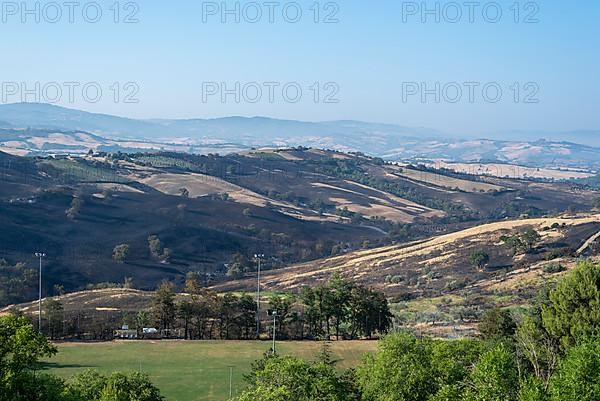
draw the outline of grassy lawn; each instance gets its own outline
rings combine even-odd
[[[49,372],[67,378],[85,369],[94,369],[106,373],[114,371],[133,371],[140,370],[148,374],[169,401],[194,401],[225,400],[229,399],[230,367],[232,368],[232,391],[234,396],[244,388],[243,375],[248,372],[253,361],[260,358],[264,352],[270,349],[270,342],[243,341],[213,342],[190,342],[177,341],[135,342],[90,343],[82,344],[58,344],[59,353],[47,363]],[[341,369],[352,367],[358,363],[364,353],[375,350],[377,342],[357,341],[331,343],[331,350]],[[277,344],[279,353],[283,355],[292,355],[312,360],[320,351],[323,343],[313,342],[282,342]]]

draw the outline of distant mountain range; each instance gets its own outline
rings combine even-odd
[[[91,148],[98,150],[131,152],[155,150],[167,150],[200,153],[227,153],[257,147],[281,147],[304,146],[345,151],[357,151],[391,160],[442,160],[460,162],[497,161],[543,167],[564,167],[600,170],[600,134],[590,131],[547,134],[548,140],[541,133],[508,133],[504,139],[484,139],[460,138],[430,129],[354,121],[307,122],[259,117],[231,117],[212,119],[164,120],[139,120],[75,110],[47,104],[18,103],[0,106],[0,150],[20,155],[42,153],[85,153]]]

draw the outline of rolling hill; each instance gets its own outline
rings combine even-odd
[[[591,210],[597,192],[567,183],[535,182],[492,177],[479,177],[416,166],[392,164],[362,155],[305,148],[253,150],[224,156],[172,153],[98,153],[81,157],[20,157],[0,153],[0,171],[3,184],[0,188],[0,245],[0,269],[5,285],[0,290],[3,303],[18,302],[36,297],[34,252],[45,250],[46,293],[51,293],[54,285],[62,285],[68,292],[107,282],[118,283],[130,276],[136,288],[152,290],[165,278],[181,285],[187,271],[200,271],[206,286],[228,281],[257,268],[252,256],[257,252],[267,255],[264,268],[274,269],[358,250],[404,243],[479,225],[487,222],[526,215],[533,217],[564,213],[566,209],[583,212]],[[127,257],[112,256],[116,245],[129,245]],[[150,236],[156,236],[159,242],[151,247]]]
[[[47,104],[18,103],[0,105],[0,150],[20,155],[53,154],[86,154],[90,148],[97,151],[118,152],[179,151],[199,154],[212,153],[227,154],[264,146],[279,148],[302,146],[331,149],[347,152],[361,152],[393,161],[448,162],[472,163],[487,162],[517,164],[535,168],[554,167],[572,168],[595,172],[600,170],[600,140],[594,131],[581,131],[560,134],[561,141],[556,140],[557,134],[529,134],[473,138],[459,137],[438,132],[432,129],[404,127],[399,125],[350,121],[309,122],[258,117],[230,117],[211,119],[161,120],[139,120],[75,110]]]
[[[383,291],[393,302],[396,315],[405,327],[410,327],[419,332],[442,337],[459,337],[477,333],[477,323],[485,311],[496,307],[529,308],[536,296],[575,266],[582,256],[600,261],[600,214],[583,214],[575,216],[511,220],[483,225],[414,242],[353,252],[348,254],[262,273],[263,291],[276,293],[283,292],[300,294],[303,288],[312,287],[327,281],[335,274]],[[512,235],[531,228],[540,234],[540,240],[529,253],[515,255],[510,247],[503,243],[503,237]],[[255,276],[215,285],[211,288],[218,292],[237,292],[252,291],[256,285]],[[491,261],[483,268],[475,267],[470,260],[471,255],[477,250],[486,250]]]
[[[263,272],[262,283],[265,303],[273,293],[300,294],[303,288],[312,287],[327,281],[336,273],[360,283],[383,290],[391,301],[395,315],[403,325],[419,332],[442,337],[470,336],[477,332],[477,323],[484,312],[493,307],[528,307],[538,294],[575,266],[579,259],[584,256],[600,261],[600,214],[581,214],[549,218],[508,220],[475,227],[419,241],[358,251],[339,256]],[[154,293],[126,288],[105,288],[71,293],[55,297],[63,305],[65,313],[92,319],[112,318],[117,325],[120,317],[152,308]],[[540,233],[540,238],[530,253],[515,255],[510,248],[503,244],[502,237],[530,228]],[[251,276],[218,284],[209,287],[219,293],[254,293],[256,289],[256,276]],[[490,255],[490,263],[483,269],[475,267],[469,262],[469,255],[476,249],[486,249]],[[24,313],[36,313],[37,301],[16,306]],[[177,294],[177,300],[186,300],[189,294]],[[0,314],[8,312],[10,308],[0,309]]]

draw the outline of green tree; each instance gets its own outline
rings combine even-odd
[[[173,284],[167,281],[163,281],[156,291],[153,302],[153,312],[154,318],[160,328],[164,330],[170,328],[175,319],[176,313],[175,296]]]
[[[73,376],[66,385],[66,392],[72,400],[97,400],[105,387],[106,381],[106,377],[93,370],[86,370]]]
[[[529,364],[534,374],[535,379],[543,384],[543,389],[547,390],[550,379],[555,371],[559,361],[559,353],[558,344],[555,338],[548,333],[543,326],[540,317],[536,315],[526,316],[519,325],[515,336],[518,352]]]
[[[494,308],[486,312],[479,324],[479,331],[485,339],[499,339],[512,337],[515,333],[517,327],[510,310],[498,308]]]
[[[53,356],[57,351],[47,340],[46,338],[37,332],[25,317],[8,316],[0,317],[0,401],[23,401],[37,398],[40,388],[35,385],[34,371],[39,368],[38,363],[39,359]]]
[[[138,372],[127,374],[116,372],[107,377],[93,371],[86,371],[75,376],[67,383],[64,401],[164,401],[165,399],[160,395],[160,391],[152,384],[147,376]]]
[[[469,376],[473,367],[484,353],[489,350],[489,345],[485,342],[477,340],[461,339],[463,340],[443,341],[434,341],[432,344],[432,358],[433,368],[440,386],[461,387],[464,382]],[[452,388],[447,388],[448,394],[452,393]]]
[[[600,342],[596,340],[595,342],[584,343],[569,350],[567,356],[561,363],[559,369],[550,382],[551,401],[595,401],[600,400]]]
[[[122,263],[125,261],[129,254],[130,250],[130,246],[127,244],[121,244],[116,246],[115,246],[113,250],[112,257],[116,262]]]
[[[84,204],[84,201],[80,198],[75,196],[72,200],[70,208],[66,210],[66,214],[69,219],[73,220],[77,218],[80,213],[82,208]]]
[[[352,328],[351,338],[355,338],[356,334],[360,332],[363,335],[370,338],[374,332],[378,332],[382,334],[387,332],[392,323],[392,315],[389,308],[388,300],[383,293],[363,286],[354,286],[352,290],[352,297],[350,303],[350,316]]]
[[[334,368],[323,363],[309,363],[293,357],[269,357],[255,365],[252,373],[246,377],[249,385],[237,401],[353,401],[359,399],[356,390],[350,381],[338,375]]]
[[[51,298],[44,301],[44,312],[47,324],[48,329],[48,333],[53,341],[58,338],[62,334],[63,328],[64,308],[61,302],[55,299]]]
[[[257,308],[256,300],[251,296],[247,294],[242,294],[238,301],[238,309],[237,322],[242,330],[243,335],[247,339],[251,338],[251,333],[255,327],[256,323],[256,306]]]
[[[468,382],[468,387],[464,401],[511,401],[516,400],[518,393],[518,376],[515,358],[506,345],[500,344],[483,355],[474,367]]]
[[[191,295],[192,297],[200,294],[202,289],[201,281],[200,278],[200,274],[197,272],[189,272],[186,274],[185,287],[185,292]]]
[[[108,377],[100,395],[97,401],[163,401],[164,399],[160,394],[159,390],[151,383],[148,377],[138,372],[127,374],[117,372]]]
[[[177,316],[184,321],[184,337],[186,340],[191,337],[189,335],[190,323],[196,312],[195,307],[193,300],[184,300],[177,304]]]
[[[431,340],[425,339],[418,339],[409,334],[401,333],[388,336],[380,341],[378,351],[374,354],[367,355],[362,363],[356,370],[357,383],[362,392],[364,399],[368,401],[424,401],[439,391],[438,378],[433,367],[434,362],[431,344]]]
[[[463,394],[463,389],[458,385],[443,385],[437,393],[428,398],[428,401],[464,401]]]
[[[514,254],[525,253],[530,253],[541,239],[540,235],[537,231],[532,228],[528,228],[516,234],[508,236],[502,236],[501,239],[504,243],[512,248]]]
[[[285,334],[286,326],[289,324],[292,317],[292,308],[296,299],[292,296],[288,295],[282,295],[274,294],[269,297],[269,303],[270,309],[276,312],[277,314],[276,322],[278,326],[278,333]]]
[[[551,335],[559,339],[563,350],[592,338],[600,334],[600,264],[584,261],[579,264],[577,268],[562,279],[550,293],[550,303],[542,307],[543,324]]]
[[[490,260],[490,256],[489,255],[485,250],[481,249],[477,249],[477,250],[472,251],[470,255],[469,260],[471,264],[472,265],[480,270],[483,270],[488,264]]]
[[[237,252],[233,257],[232,261],[228,264],[227,269],[227,275],[231,277],[238,277],[242,275],[250,269],[251,265],[250,261],[246,256],[241,253]]]
[[[541,239],[540,234],[536,230],[532,228],[528,228],[521,233],[521,237],[525,247],[525,252],[528,253],[532,251]]]
[[[158,236],[154,235],[150,235],[147,240],[148,240],[148,245],[151,256],[155,258],[160,258],[163,252],[163,246],[161,241]]]
[[[352,292],[354,285],[347,280],[344,280],[340,275],[336,273],[329,282],[330,296],[328,297],[328,301],[332,310],[332,314],[335,320],[335,331],[336,339],[339,340],[340,336],[340,329],[342,324],[347,320],[350,315],[350,310],[352,298]]]
[[[161,241],[158,236],[154,235],[150,235],[148,238],[148,245],[151,256],[156,259],[163,262],[168,262],[172,254],[171,249],[164,247]]]
[[[141,333],[142,329],[149,326],[151,321],[150,316],[148,312],[144,310],[140,310],[136,315],[135,320],[136,327],[138,331],[138,334]]]

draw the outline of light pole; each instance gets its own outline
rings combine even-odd
[[[273,311],[272,313],[273,317],[273,334],[272,343],[273,341],[272,347],[273,355],[276,355],[276,325],[277,311]]]
[[[46,257],[46,254],[42,252],[37,252],[36,251],[35,256],[39,258],[39,291],[38,314],[38,330],[41,334],[42,330],[42,324],[41,326],[42,320],[42,258]]]
[[[260,289],[261,267],[261,261],[263,257],[264,259],[265,254],[255,254],[254,256],[257,260],[258,262],[257,279],[257,303],[256,322],[257,326],[256,327],[256,335],[257,339],[260,339]]]
[[[232,384],[233,372],[233,368],[231,365],[229,368],[229,399],[233,398],[232,397]]]

